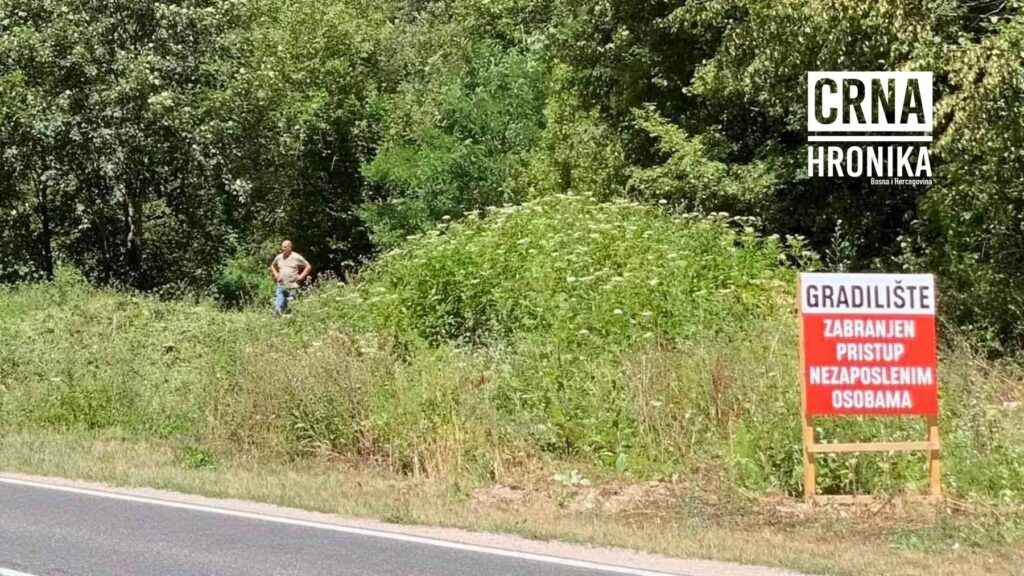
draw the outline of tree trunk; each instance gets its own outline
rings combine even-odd
[[[38,176],[35,180],[37,195],[37,213],[41,222],[40,242],[42,250],[42,254],[43,260],[42,264],[43,270],[47,280],[52,280],[54,276],[54,265],[52,244],[53,240],[53,233],[50,213],[49,198],[47,186]]]
[[[126,191],[125,195],[124,210],[126,228],[127,232],[125,238],[125,256],[130,282],[135,288],[144,289],[148,287],[144,285],[144,268],[142,248],[143,230],[143,218],[141,196],[136,185],[131,189]]]

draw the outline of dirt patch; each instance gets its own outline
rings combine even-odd
[[[529,493],[520,487],[497,484],[476,489],[472,493],[471,497],[474,502],[483,506],[493,506],[507,509],[520,505],[529,497]]]
[[[644,511],[659,503],[663,505],[666,499],[674,497],[673,489],[679,489],[667,483],[657,482],[635,483],[610,482],[596,487],[585,487],[576,489],[575,494],[567,506],[570,511],[583,512],[597,512],[609,514]]]
[[[470,496],[477,505],[512,509],[540,505],[559,508],[569,512],[580,513],[615,514],[645,512],[664,509],[666,504],[682,494],[683,486],[662,482],[647,482],[631,483],[620,481],[608,481],[595,486],[563,486],[553,482],[527,487],[520,485],[497,484],[475,489]]]

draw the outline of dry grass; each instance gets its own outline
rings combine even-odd
[[[791,568],[820,574],[857,575],[865,574],[959,576],[1024,574],[1024,545],[978,548],[947,546],[907,551],[909,534],[924,540],[950,538],[966,525],[1008,521],[1004,511],[920,508],[895,498],[884,507],[809,509],[789,498],[757,498],[717,494],[704,485],[680,482],[627,483],[596,478],[593,483],[552,480],[552,470],[537,468],[509,473],[501,485],[469,486],[428,477],[399,476],[376,469],[359,469],[338,461],[310,460],[292,463],[218,462],[207,468],[193,469],[183,465],[181,452],[164,444],[127,442],[110,435],[89,439],[78,435],[35,434],[8,436],[0,441],[0,469],[100,481],[122,486],[144,486],[212,496],[267,502],[285,506],[402,523],[429,524],[518,534],[533,538],[605,544],[685,557],[698,557]]]

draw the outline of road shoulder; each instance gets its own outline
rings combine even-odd
[[[284,519],[359,530],[367,534],[408,536],[422,539],[421,543],[444,545],[450,543],[479,547],[483,553],[492,550],[610,565],[654,572],[692,576],[791,576],[798,573],[771,568],[708,560],[672,558],[656,554],[616,548],[533,540],[511,535],[424,526],[398,524],[345,517],[338,515],[284,507],[271,504],[234,499],[213,498],[150,488],[120,488],[101,483],[7,472],[0,474],[0,486],[5,482],[23,483],[39,488],[72,491],[90,496],[123,499],[154,505],[185,505],[200,512],[228,511],[247,514],[256,519]]]

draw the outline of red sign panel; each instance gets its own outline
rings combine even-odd
[[[936,296],[933,276],[929,274],[835,274],[801,273],[800,299],[805,410],[808,415],[936,415],[938,410],[938,387],[936,341]]]

